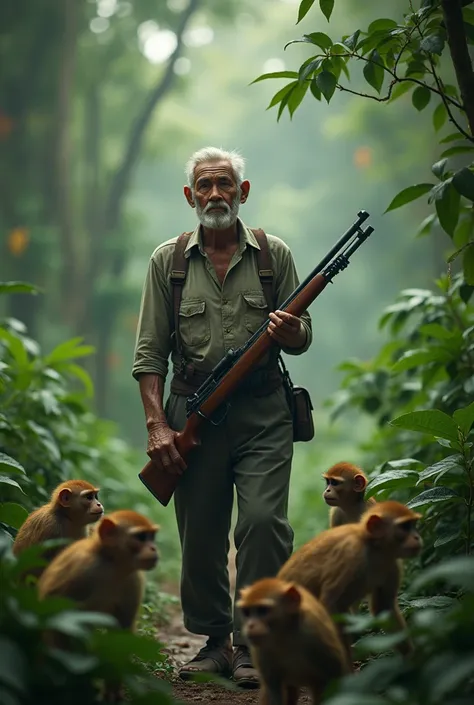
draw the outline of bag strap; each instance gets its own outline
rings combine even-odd
[[[260,248],[257,252],[257,260],[259,277],[267,304],[270,311],[274,311],[275,307],[274,294],[274,274],[271,265],[270,255],[267,236],[265,232],[260,229],[251,229],[258,243]]]
[[[179,327],[179,313],[183,288],[185,283],[189,261],[185,256],[185,250],[192,232],[184,232],[178,238],[174,248],[170,281],[172,286],[173,300],[173,313],[176,348],[180,356],[182,369],[184,369],[186,363],[183,352],[180,332]]]

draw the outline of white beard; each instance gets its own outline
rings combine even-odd
[[[201,224],[205,227],[219,230],[231,227],[237,220],[240,204],[240,189],[233,201],[231,207],[223,200],[219,201],[210,201],[203,210],[196,200],[196,210],[197,216]],[[225,210],[221,211],[213,210],[217,205]]]

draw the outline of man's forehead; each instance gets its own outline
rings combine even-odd
[[[225,159],[221,161],[202,162],[196,165],[194,172],[195,180],[205,177],[228,176],[233,179],[234,177],[231,163]]]

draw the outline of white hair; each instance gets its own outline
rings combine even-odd
[[[245,160],[236,150],[228,151],[221,148],[211,147],[204,147],[193,154],[188,161],[186,165],[185,170],[188,185],[192,190],[194,187],[194,172],[197,165],[204,162],[228,161],[231,165],[235,178],[239,187],[244,179]]]

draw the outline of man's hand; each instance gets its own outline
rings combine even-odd
[[[306,331],[299,318],[287,312],[277,310],[268,314],[271,321],[267,329],[270,336],[282,347],[299,348],[303,346],[306,340]]]
[[[181,475],[187,466],[177,449],[175,443],[177,432],[171,429],[166,422],[158,422],[148,429],[148,435],[147,454],[154,463],[161,469],[171,474],[176,474]]]

